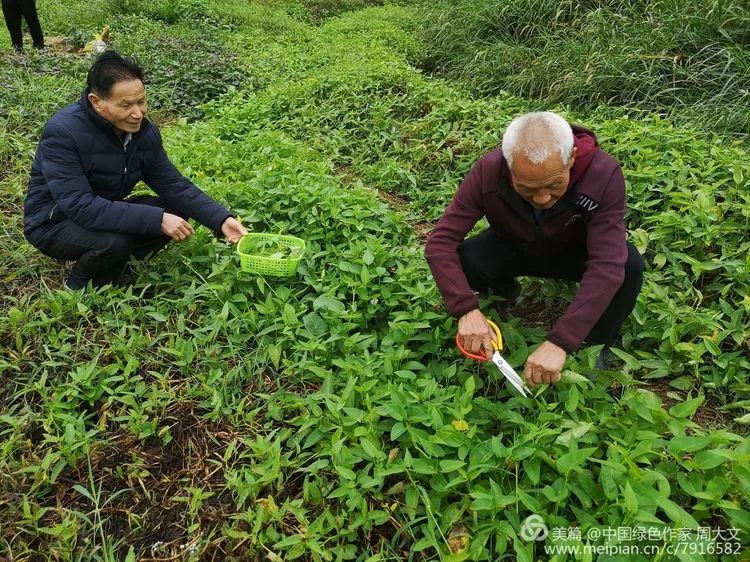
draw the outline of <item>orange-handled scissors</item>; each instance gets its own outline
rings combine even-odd
[[[466,350],[461,343],[458,334],[455,337],[456,344],[461,353],[465,356],[469,358],[484,362],[489,361],[495,364],[502,374],[511,384],[515,388],[524,396],[531,396],[531,391],[521,378],[502,356],[501,352],[503,348],[503,341],[501,332],[498,326],[493,321],[486,320],[494,332],[496,337],[492,343],[493,353],[492,357],[488,360],[485,355],[474,354]]]

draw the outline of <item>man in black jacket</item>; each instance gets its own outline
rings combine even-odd
[[[45,125],[33,164],[24,210],[24,233],[28,241],[46,255],[59,259],[76,261],[66,281],[66,287],[76,290],[84,288],[90,280],[95,287],[118,282],[123,268],[131,256],[141,259],[165,246],[170,240],[185,241],[195,232],[187,219],[193,218],[234,244],[247,232],[228,210],[199,189],[176,169],[165,152],[158,128],[145,118],[147,107],[142,71],[134,62],[108,50],[98,57],[88,74],[88,87],[77,102],[61,110]],[[143,181],[159,195],[128,197],[139,180]]]

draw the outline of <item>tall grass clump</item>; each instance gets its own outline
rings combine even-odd
[[[666,115],[678,122],[691,122],[715,132],[747,134],[750,123],[750,6],[742,0],[681,1],[671,0],[642,0],[635,2],[616,0],[469,0],[449,1],[441,0],[425,12],[425,34],[431,53],[424,66],[429,71],[465,82],[479,94],[496,94],[501,91],[589,110],[601,104],[623,106],[632,111],[647,111]]]

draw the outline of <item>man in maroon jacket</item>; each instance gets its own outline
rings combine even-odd
[[[466,349],[476,353],[483,349],[490,358],[492,331],[480,310],[474,291],[499,295],[512,302],[518,296],[517,276],[529,276],[581,281],[572,303],[547,334],[546,340],[527,359],[524,374],[530,385],[558,382],[568,354],[583,344],[605,344],[596,366],[604,368],[609,348],[617,340],[622,322],[631,313],[641,287],[645,262],[635,247],[626,241],[624,178],[618,162],[600,149],[594,133],[569,123],[551,111],[523,115],[510,124],[503,137],[502,147],[481,157],[465,178],[426,244],[425,255],[450,314],[458,319],[458,335]],[[481,218],[486,215],[490,228],[475,237],[463,240]]]

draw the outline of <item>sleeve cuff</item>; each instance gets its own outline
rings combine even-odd
[[[454,318],[458,319],[466,314],[471,311],[479,308],[479,303],[477,299],[473,297],[473,302],[464,305],[459,308],[453,309],[450,313]]]
[[[236,218],[236,216],[230,213],[226,213],[228,214],[221,216],[221,219],[217,222],[213,231],[215,235],[220,239],[223,235],[221,228],[228,217]]]
[[[569,354],[574,352],[580,347],[580,342],[576,343],[561,337],[557,334],[555,330],[551,330],[547,335],[545,339],[550,342],[560,347]]]
[[[163,234],[161,228],[163,220],[163,216],[165,211],[162,207],[149,207],[151,210],[152,216],[150,216],[148,222],[148,226],[149,234],[153,234],[154,236],[158,236]]]

